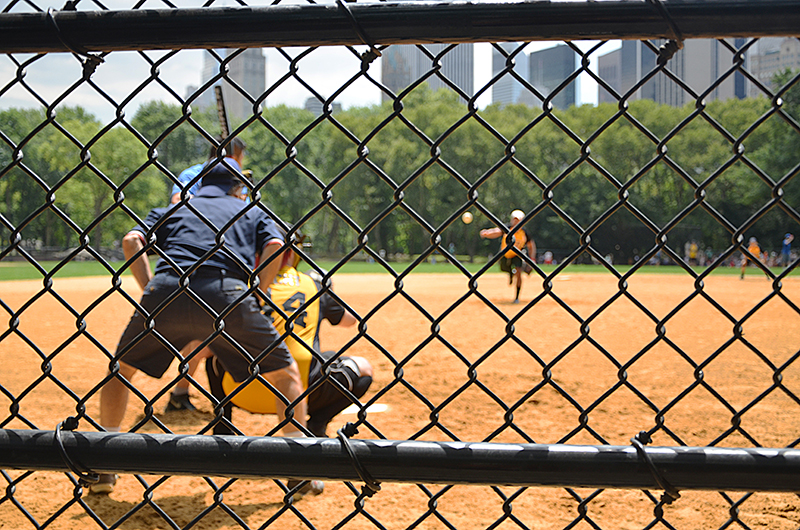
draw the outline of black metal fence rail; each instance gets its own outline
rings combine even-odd
[[[70,52],[70,46],[90,51],[110,51],[234,47],[353,45],[365,43],[344,8],[336,4],[259,7],[106,11],[52,11],[30,14],[0,14],[0,53]],[[434,42],[460,43],[493,41],[646,39],[675,37],[669,20],[649,3],[643,1],[613,0],[594,2],[434,2],[420,1],[396,3],[354,4],[347,7],[363,31],[378,44],[416,44]],[[788,0],[689,0],[681,2],[663,2],[669,17],[685,39],[738,37],[793,36],[800,25],[800,3]]]
[[[633,446],[596,446],[553,444],[520,444],[369,440],[354,439],[348,441],[358,462],[376,481],[449,484],[655,489],[661,488],[647,462],[652,463],[660,477],[679,490],[800,492],[800,449],[786,449],[693,447],[645,447],[643,455]],[[338,439],[77,432],[61,432],[61,440],[69,458],[96,472],[171,475],[203,475],[240,478],[318,479],[356,481],[360,479],[352,458]],[[70,471],[58,448],[54,431],[28,430],[0,430],[0,468],[48,471]]]

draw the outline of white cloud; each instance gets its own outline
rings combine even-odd
[[[135,52],[114,52],[106,56],[104,62],[98,65],[91,79],[96,88],[87,83],[78,83],[82,78],[82,64],[70,53],[51,53],[31,62],[24,70],[24,77],[17,76],[18,67],[7,56],[0,63],[0,83],[8,84],[12,87],[0,97],[0,108],[19,107],[31,107],[46,108],[58,101],[60,105],[81,106],[105,122],[113,120],[116,115],[117,107],[121,107],[127,117],[131,117],[142,102],[153,100],[178,102],[162,85],[150,78],[153,65],[168,52],[146,52],[145,56]],[[201,51],[180,51],[170,58],[166,64],[158,69],[158,78],[183,98],[186,85],[197,82]],[[24,57],[18,57],[21,63]]]

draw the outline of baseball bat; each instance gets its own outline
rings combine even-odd
[[[221,85],[215,85],[214,88],[221,134],[224,143],[229,137],[231,130],[230,124],[227,113]],[[252,184],[253,182],[252,170],[243,170],[242,173],[246,180]],[[232,152],[233,148],[231,144],[228,144],[227,152]]]
[[[214,88],[216,99],[219,123],[223,140],[229,137],[231,129],[225,105],[222,89],[221,85],[215,85]]]

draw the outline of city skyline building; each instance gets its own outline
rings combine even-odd
[[[621,48],[597,57],[598,62],[597,73],[600,78],[617,92],[620,92],[622,87],[621,78]],[[605,103],[614,103],[616,100],[610,91],[604,88],[602,85],[598,84],[598,104]]]
[[[642,78],[640,77],[656,67],[656,55],[640,41],[622,41],[620,48],[598,57],[598,74],[621,98]],[[648,82],[626,98],[630,100],[647,99],[655,100],[655,88],[653,82]],[[602,86],[598,85],[598,103],[617,103],[618,99]]]
[[[617,97],[625,97],[628,101],[646,99],[673,106],[683,106],[701,96],[706,102],[715,100],[740,99],[747,97],[749,84],[741,71],[728,72],[733,67],[734,54],[728,46],[715,39],[693,39],[685,41],[683,49],[677,51],[668,64],[667,69],[688,86],[695,95],[688,91],[663,72],[658,73],[631,94],[626,95],[638,82],[656,68],[656,53],[641,41],[623,41],[620,48],[598,58],[598,74],[619,96],[615,96],[598,84],[598,103],[618,103]],[[726,39],[729,45],[739,50],[745,43],[745,39]],[[653,44],[657,46],[662,43],[657,41]],[[749,67],[746,59],[745,68]]]
[[[266,90],[266,75],[267,61],[262,48],[249,48],[240,52],[228,62],[228,78],[239,86],[254,100],[258,99]],[[214,85],[221,85],[229,119],[242,121],[253,114],[253,103],[229,83],[219,79]],[[201,85],[206,83],[220,72],[220,63],[207,49],[203,55],[204,59],[201,74]],[[203,109],[216,104],[213,87],[208,87],[196,101],[197,107]],[[230,49],[218,49],[214,52],[224,59],[230,54],[239,51]]]
[[[323,114],[323,108],[324,106],[322,101],[315,97],[307,98],[304,106],[305,110],[309,111],[318,116]],[[334,102],[332,105],[332,113],[336,113],[341,111],[342,107],[340,103]]]
[[[521,82],[508,72],[507,72],[492,85],[492,103],[504,106],[511,104],[526,103],[531,104],[533,100],[532,95]],[[505,55],[494,47],[492,49],[492,79],[507,68],[507,62],[511,55],[523,44],[515,42],[497,43],[506,53]],[[520,77],[528,81],[530,60],[523,50],[513,57],[514,62],[513,71]]]
[[[761,84],[770,89],[775,89],[773,82],[774,75],[787,69],[800,70],[800,40],[794,37],[771,37],[759,39],[750,49],[750,61],[748,70]],[[749,83],[751,97],[762,96],[766,95],[755,84]]]
[[[437,58],[444,50],[450,49],[439,58],[441,65],[439,72],[469,98],[474,94],[474,47],[472,43],[460,44],[452,48],[447,44],[436,43],[423,45],[429,54],[425,54],[417,45],[394,45],[382,51],[382,65],[381,82],[395,94],[399,94],[422,77],[430,73]],[[432,91],[442,88],[453,89],[440,75],[432,74],[426,80]],[[382,92],[381,101],[389,101],[390,97]]]
[[[546,98],[552,94],[571,75],[576,71],[578,62],[578,54],[570,47],[564,44],[560,44],[553,47],[533,52],[529,56],[529,75],[530,83]],[[565,109],[578,103],[578,95],[580,91],[577,79],[562,87],[550,100],[554,108]],[[533,98],[537,104],[541,103],[535,95]]]

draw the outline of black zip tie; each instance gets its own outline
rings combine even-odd
[[[62,458],[64,462],[71,471],[78,476],[78,482],[82,487],[86,487],[99,481],[99,474],[96,473],[82,465],[73,461],[66,452],[61,435],[62,428],[72,432],[78,427],[79,421],[76,417],[71,416],[57,425],[54,434],[54,438]]]
[[[659,55],[656,63],[660,66],[664,66],[674,55],[678,50],[683,48],[683,41],[670,40],[663,44],[659,48]]]
[[[660,0],[647,0],[652,4],[667,23],[672,34],[672,38],[664,44],[659,47],[659,55],[656,63],[660,66],[664,66],[674,55],[677,51],[683,48],[683,36],[666,8]]]
[[[380,482],[376,481],[366,469],[361,464],[356,455],[354,450],[350,444],[349,438],[355,435],[358,431],[355,425],[348,422],[345,426],[337,431],[337,435],[343,446],[346,450],[352,461],[356,471],[359,477],[364,484],[362,488],[362,494],[371,497],[381,489]]]
[[[646,431],[641,431],[630,440],[637,451],[638,455],[643,458],[649,469],[654,479],[658,485],[664,492],[661,499],[665,504],[670,504],[681,496],[677,489],[672,486],[663,476],[658,470],[650,457],[644,449],[644,445],[651,443],[651,435]]]
[[[67,41],[61,31],[55,19],[55,14],[57,11],[52,8],[48,8],[46,16],[48,21],[51,23],[56,32],[56,34],[62,44],[78,57],[82,57],[81,61],[83,68],[83,76],[84,80],[88,80],[94,73],[98,65],[104,62],[104,58],[99,55],[92,54],[82,47],[76,46]],[[65,6],[65,10],[75,10],[75,4],[78,2],[68,2]]]
[[[361,59],[368,64],[373,62],[377,58],[381,56],[381,52],[377,49],[373,40],[368,37],[366,33],[358,22],[346,3],[341,0],[337,0],[337,4],[340,9],[344,10],[353,27],[354,30],[363,43],[369,47],[369,50],[365,52],[361,55]]]

